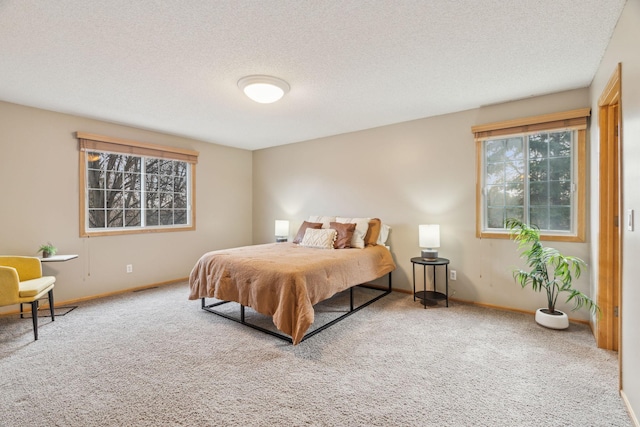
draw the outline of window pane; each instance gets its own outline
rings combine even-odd
[[[146,207],[149,208],[157,208],[160,206],[159,193],[155,192],[151,193],[146,193]]]
[[[105,172],[100,170],[90,169],[87,172],[87,184],[88,188],[93,189],[103,189],[105,180]]]
[[[549,159],[549,179],[555,181],[571,181],[571,157],[560,157],[558,158],[553,158]]]
[[[510,161],[505,163],[505,182],[524,181],[524,161]]]
[[[548,209],[545,205],[545,207],[532,207],[530,210],[530,224],[536,226],[542,230],[548,230],[549,228],[548,213]]]
[[[557,231],[571,231],[571,207],[550,207],[550,220],[549,229]]]
[[[111,228],[114,227],[123,227],[123,211],[121,210],[107,210],[107,217],[106,219],[107,223],[107,227]]]
[[[147,158],[145,162],[146,168],[146,172],[149,174],[158,174],[159,172],[159,164],[160,160],[159,159],[151,158]]]
[[[179,192],[184,192],[186,195],[186,189],[187,181],[186,177],[178,177],[174,178],[174,192],[181,193]]]
[[[531,182],[530,185],[530,190],[529,201],[532,206],[537,205],[547,205],[549,200],[548,193],[548,182]]]
[[[173,194],[171,193],[159,193],[159,196],[160,208],[173,208]]]
[[[140,201],[141,193],[137,192],[127,191],[124,194],[124,207],[129,209],[133,209],[134,208],[139,209],[141,204],[141,199]]]
[[[135,156],[123,156],[124,166],[123,170],[127,172],[140,173],[141,169],[141,157]]]
[[[141,226],[141,211],[139,210],[126,210],[125,213],[125,226],[137,226],[135,227]]]
[[[170,160],[162,160],[160,164],[160,172],[158,172],[162,175],[173,175],[173,164],[174,162]]]
[[[186,209],[187,207],[187,201],[186,194],[178,193],[174,193],[174,207],[177,209]]]
[[[187,224],[187,211],[182,209],[176,209],[174,212],[174,223],[177,224]]]
[[[521,221],[524,221],[524,208],[522,207],[508,207],[506,210],[506,218],[513,218],[517,219]],[[503,227],[504,229],[504,224]]]
[[[173,225],[173,211],[171,210],[165,210],[163,209],[159,211],[160,217],[160,225]]]
[[[571,152],[571,139],[572,131],[565,131],[563,132],[558,132],[550,133],[549,136],[550,141],[549,144],[549,157],[570,157],[572,153]]]
[[[141,189],[141,175],[138,173],[125,173],[124,176],[124,188],[127,190],[133,190],[140,191]]]
[[[87,160],[88,164],[88,168],[97,169],[101,169],[101,164],[104,160],[104,154],[99,152],[87,152],[86,155]]]
[[[521,137],[517,137],[513,138],[509,138],[506,143],[505,160],[520,160],[524,158],[524,139]]]
[[[538,160],[534,160],[529,162],[529,176],[530,181],[546,181],[548,178],[548,163],[547,159]]]
[[[500,229],[504,229],[504,223],[506,218],[505,215],[505,208],[488,208],[488,225],[487,223],[488,228]]]
[[[145,211],[146,213],[146,225],[151,226],[155,226],[159,225],[159,211],[156,209],[149,209]]]
[[[485,156],[487,163],[504,162],[504,155],[506,148],[506,139],[500,139],[498,140],[490,140],[485,142]]]
[[[159,179],[158,175],[146,175],[145,184],[145,190],[148,191],[158,191],[159,185]]]
[[[118,208],[122,208],[123,207],[123,203],[122,198],[123,192],[121,191],[106,191],[106,207],[112,209]]]
[[[496,164],[487,164],[487,171],[486,175],[485,182],[488,185],[496,184],[500,184],[504,183],[504,163],[500,163]]]
[[[519,206],[524,206],[524,183],[510,183],[506,185],[505,200],[505,204],[512,206],[514,205]]]
[[[186,179],[189,167],[189,164],[186,162],[175,162],[175,175],[179,177],[182,177]]]
[[[529,157],[531,160],[542,159],[546,159],[548,156],[548,149],[547,134],[532,134],[528,136],[529,146]]]
[[[550,197],[549,204],[553,206],[564,205],[570,207],[571,203],[571,182],[551,182],[549,186],[550,192]]]
[[[101,168],[108,171],[123,171],[123,156],[119,154],[115,154],[111,153],[107,154],[105,152],[105,158]]]
[[[88,213],[89,228],[105,228],[105,214],[104,210],[92,210],[90,209]]]
[[[495,206],[504,206],[505,204],[504,191],[505,187],[501,185],[499,186],[488,186],[488,206],[494,207]]]
[[[88,205],[89,209],[101,208],[105,208],[105,191],[101,190],[89,190],[88,195]]]
[[[123,174],[119,172],[110,171],[106,171],[105,176],[105,182],[106,188],[113,189],[123,189]]]
[[[173,177],[164,176],[160,176],[159,183],[159,191],[168,192],[173,192]]]

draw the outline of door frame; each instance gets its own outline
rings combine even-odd
[[[622,203],[622,135],[621,84],[621,64],[619,63],[598,100],[598,115],[600,148],[599,163],[599,226],[597,302],[601,309],[601,314],[595,318],[595,334],[598,347],[617,351],[620,356],[621,318],[622,314],[620,309],[622,266]]]

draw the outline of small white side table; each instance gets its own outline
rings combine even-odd
[[[43,262],[62,262],[77,258],[79,256],[76,254],[71,254],[69,255],[56,255],[45,258],[41,257],[38,258]]]

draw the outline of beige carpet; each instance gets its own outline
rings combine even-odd
[[[201,310],[198,301],[187,301],[187,287],[184,283],[82,303],[76,309],[53,322],[41,317],[40,340],[34,343],[30,319],[19,320],[18,316],[0,316],[0,426],[479,426],[632,426],[617,390],[617,353],[597,349],[588,326],[572,324],[567,331],[551,331],[537,326],[531,316],[493,310],[455,303],[425,310],[407,294],[394,293],[295,347],[285,342]],[[336,305],[319,306],[320,317],[327,318],[336,315]]]

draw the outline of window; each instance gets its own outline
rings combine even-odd
[[[477,236],[487,238],[507,238],[509,234],[504,224],[507,218],[516,218],[539,228],[543,237],[548,240],[584,241],[585,217],[585,151],[586,125],[589,109],[572,111],[473,127],[477,151]]]
[[[190,150],[166,147],[77,132],[80,145],[81,197],[81,236],[108,235],[160,231],[174,231],[195,229],[195,193],[195,169],[198,153]]]

